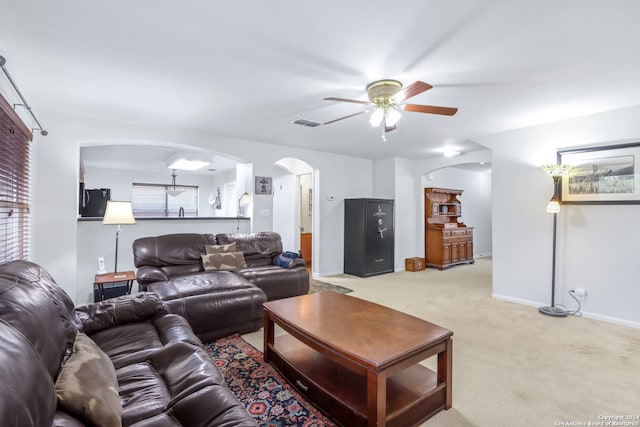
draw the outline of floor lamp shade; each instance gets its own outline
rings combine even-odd
[[[116,238],[115,255],[114,272],[117,272],[118,244],[119,234],[121,230],[120,225],[123,224],[135,224],[135,219],[133,214],[131,202],[127,201],[108,201],[103,219],[103,224],[108,225],[117,225]]]

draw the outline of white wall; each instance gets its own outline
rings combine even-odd
[[[198,146],[247,160],[253,176],[275,176],[275,161],[285,157],[295,157],[314,167],[318,210],[318,225],[314,232],[314,275],[340,274],[343,267],[343,224],[344,198],[357,197],[370,197],[372,193],[372,161],[322,152],[235,139],[182,129],[159,129],[47,111],[38,114],[48,124],[49,136],[35,138],[33,181],[33,197],[32,260],[45,267],[71,296],[85,294],[84,285],[93,281],[93,274],[78,278],[78,271],[92,272],[95,268],[95,259],[87,260],[88,266],[79,266],[78,252],[86,251],[83,246],[78,246],[77,198],[79,177],[79,146],[94,142],[178,144],[188,142]],[[253,197],[252,231],[272,230],[272,196]],[[114,244],[111,237],[93,241],[96,253],[107,253]],[[268,209],[269,216],[254,215],[261,209]],[[249,192],[253,194],[253,183],[243,183]],[[328,194],[336,195],[334,201],[327,201]]]
[[[415,250],[416,230],[416,204],[420,199],[420,195],[415,192],[417,178],[414,173],[414,161],[397,157],[385,159],[376,160],[374,164],[374,198],[394,199],[394,232],[395,236],[394,249],[394,271],[405,271],[405,258],[420,256]]]
[[[551,291],[552,216],[545,212],[546,205],[553,192],[552,179],[539,169],[541,164],[556,163],[556,149],[579,145],[601,145],[635,141],[640,141],[640,107],[633,107],[475,139],[493,150],[493,292],[496,297],[538,306],[549,304]],[[640,205],[563,205],[558,224],[557,289],[556,302],[575,309],[576,305],[568,295],[568,289],[580,287],[588,291],[581,308],[586,316],[640,327],[640,287],[638,283],[640,265],[637,261],[638,247],[637,242],[640,231]]]
[[[231,194],[225,191],[226,186],[235,190],[236,176],[236,170],[231,170],[229,171],[221,171],[213,174],[213,186],[209,194],[201,190],[201,202],[203,201],[208,204],[209,197],[212,192],[215,198],[218,189],[220,190],[221,198],[221,209],[217,209],[213,206],[209,205],[207,209],[214,216],[226,217],[237,216],[237,205],[238,199],[234,196],[237,194],[234,190],[232,198]]]
[[[374,161],[374,173],[373,177],[374,185],[374,197],[384,199],[395,199],[396,195],[396,175],[398,172],[396,168],[395,159],[397,158],[388,158]]]
[[[295,251],[299,250],[299,240],[296,225],[296,213],[299,211],[296,208],[298,198],[296,196],[298,189],[295,175],[276,167],[273,179],[274,194],[273,197],[273,231],[280,233],[284,250]]]

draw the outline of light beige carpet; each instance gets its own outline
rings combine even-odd
[[[587,425],[603,421],[601,417],[640,413],[640,330],[584,318],[554,318],[541,315],[532,307],[491,299],[491,260],[480,258],[472,265],[461,265],[442,271],[431,269],[419,272],[401,272],[363,279],[346,275],[323,277],[322,281],[355,290],[350,295],[386,305],[453,330],[453,408],[438,414],[422,425],[430,427],[470,427]],[[262,331],[242,336],[257,348],[262,350]],[[434,370],[435,362],[433,357],[424,364]],[[636,420],[635,426],[640,427],[640,421]]]

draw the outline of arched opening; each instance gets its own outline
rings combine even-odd
[[[469,227],[473,227],[473,258],[491,256],[492,252],[492,196],[491,189],[492,185],[491,162],[475,162],[473,163],[453,164],[427,172],[421,178],[421,188],[427,188],[431,187],[460,190],[464,191],[460,198],[462,205],[461,220]],[[424,228],[424,217],[422,223]]]
[[[315,223],[314,216],[316,205],[314,198],[316,194],[315,185],[315,177],[316,173],[311,165],[299,159],[293,158],[284,158],[275,162],[273,212],[273,230],[279,233],[282,237],[283,247],[300,253],[307,264],[307,268],[312,272],[314,263],[313,248],[314,244],[313,240]]]
[[[244,178],[239,178],[238,165],[243,165],[243,160],[199,147],[162,141],[118,140],[101,140],[80,142],[79,189],[79,211],[87,202],[86,191],[98,189],[108,189],[112,200],[132,200],[132,183],[149,183],[153,185],[168,185],[175,181],[177,185],[189,186],[198,188],[196,213],[197,217],[234,217],[238,215],[238,197],[245,189]],[[198,161],[203,165],[192,171],[185,161],[191,162]],[[182,165],[175,163],[182,160]]]

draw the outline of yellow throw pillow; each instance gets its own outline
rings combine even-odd
[[[224,245],[206,245],[205,248],[206,254],[224,253],[229,252],[236,252],[236,242],[234,242]]]
[[[117,379],[114,367],[108,356],[85,333],[77,332],[73,348],[73,352],[63,366],[56,382],[55,387],[58,404],[63,410],[88,424],[109,427],[121,427],[122,408],[120,402]]]
[[[208,271],[214,271],[218,270],[223,271],[229,271],[247,267],[244,257],[243,252],[228,252],[224,253],[217,253],[205,255],[202,256],[203,268]]]

